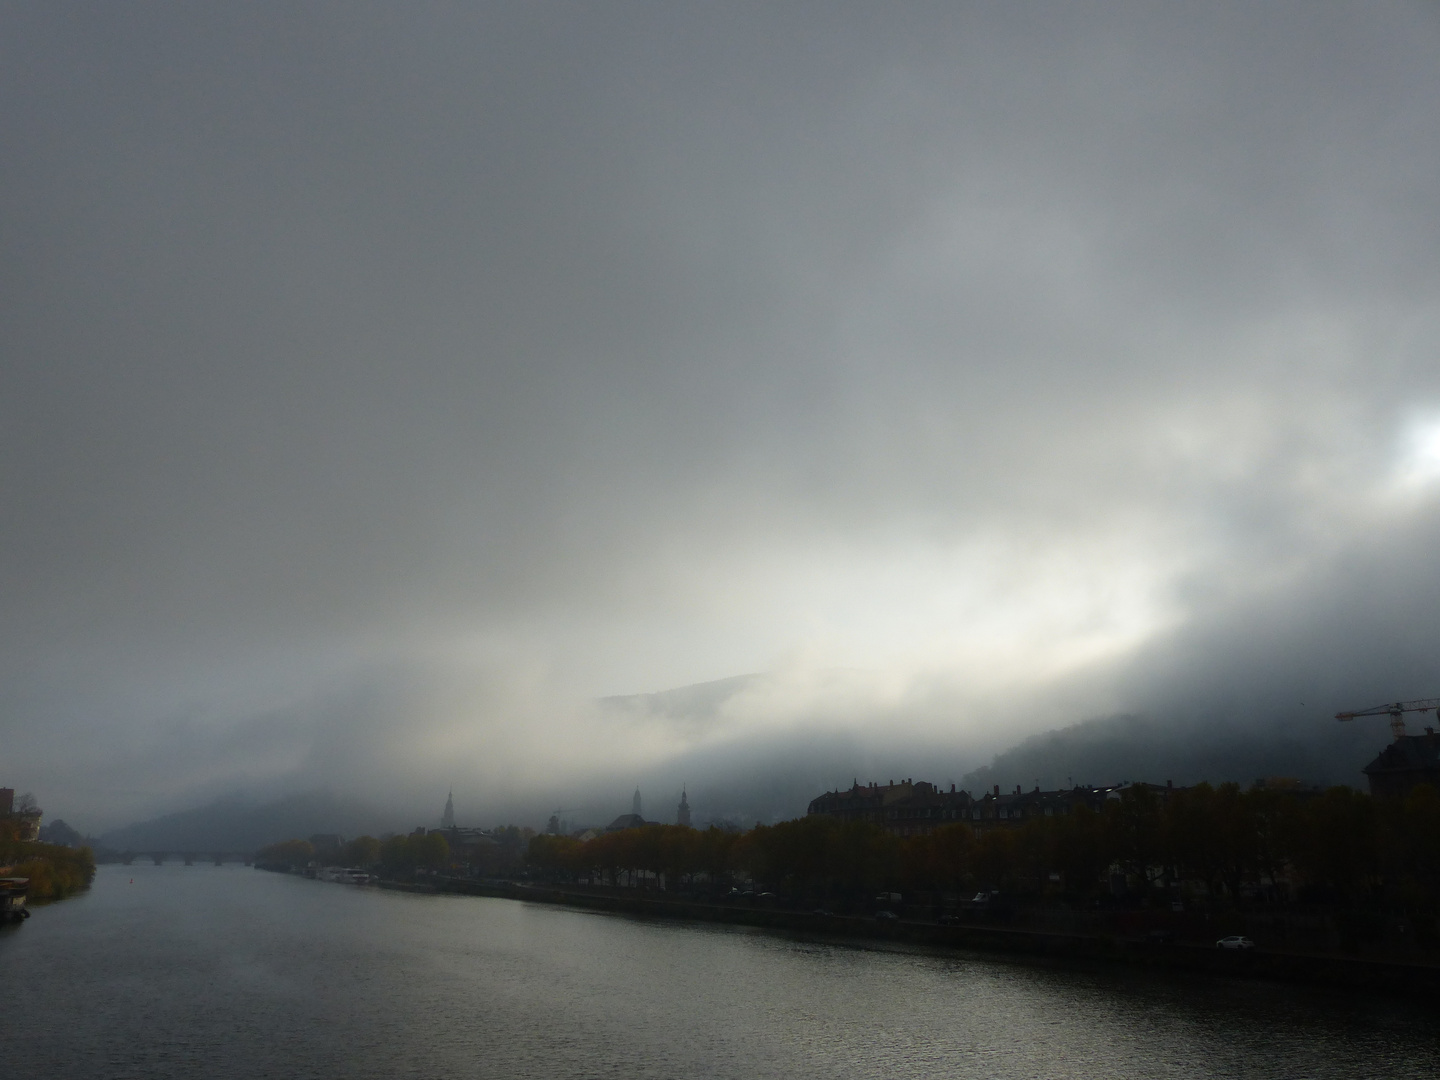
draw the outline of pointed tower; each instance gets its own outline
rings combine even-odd
[[[637,816],[643,816],[642,811],[642,802],[639,788],[637,786],[632,802],[632,813]]]
[[[442,815],[441,827],[446,830],[455,828],[455,821],[453,803],[453,788],[448,795]]]
[[[691,827],[691,814],[685,789],[682,785],[682,796],[677,809],[677,825],[685,827]]]

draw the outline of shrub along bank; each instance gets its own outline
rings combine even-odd
[[[21,877],[29,879],[28,901],[39,902],[62,899],[90,885],[95,873],[95,862],[89,847],[73,848],[57,845],[0,838],[0,877]]]

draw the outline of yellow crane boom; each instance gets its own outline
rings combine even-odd
[[[1440,698],[1435,698],[1381,705],[1363,710],[1336,713],[1335,718],[1342,722],[1364,717],[1386,715],[1390,716],[1390,725],[1393,737],[1397,740],[1406,734],[1403,714],[1410,712],[1423,712],[1440,709]]]

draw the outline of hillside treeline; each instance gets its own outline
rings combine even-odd
[[[558,880],[644,881],[659,875],[678,885],[728,886],[742,879],[789,896],[858,900],[879,890],[965,894],[994,889],[1019,902],[1091,903],[1100,898],[1186,897],[1221,905],[1298,902],[1351,906],[1384,898],[1433,915],[1440,907],[1440,792],[1422,785],[1403,801],[1381,801],[1344,787],[1310,795],[1203,784],[1162,796],[1145,787],[1127,789],[1097,812],[1081,806],[1067,815],[1034,818],[1015,828],[993,828],[977,836],[967,824],[942,828],[927,836],[895,837],[870,824],[813,816],[738,833],[657,825],[605,834],[583,843],[567,837],[537,836],[531,842],[528,861],[538,875]]]

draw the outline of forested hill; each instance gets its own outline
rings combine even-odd
[[[407,830],[412,823],[400,822],[367,805],[323,792],[313,792],[264,803],[235,798],[222,800],[197,808],[170,814],[104,833],[99,839],[105,847],[118,851],[252,851],[269,844],[295,836],[304,837],[318,833],[338,833],[345,836]]]
[[[1328,786],[1339,784],[1365,789],[1365,779],[1361,771],[1390,739],[1384,724],[1342,724],[1320,717],[1311,729],[1280,725],[1245,729],[1232,726],[1174,726],[1156,718],[1121,716],[1090,721],[1031,737],[965,777],[963,786],[972,791],[984,791],[998,783],[1004,791],[1016,787],[1054,789],[1076,784],[1103,785],[1126,781],[1173,782],[1184,785],[1203,781],[1248,784],[1260,777],[1288,776]]]

